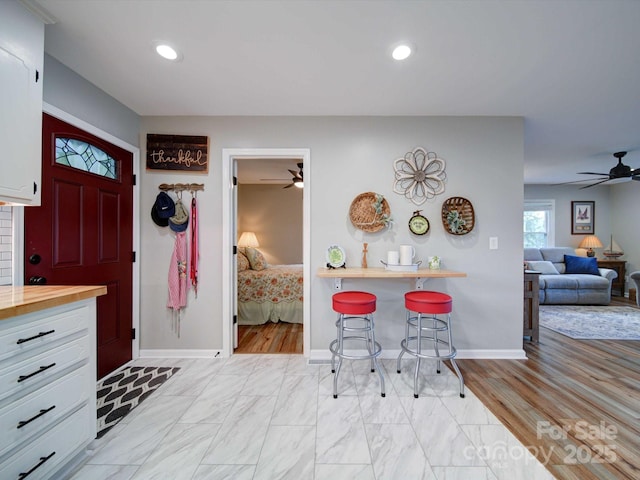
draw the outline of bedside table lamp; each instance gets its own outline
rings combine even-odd
[[[583,248],[587,249],[587,257],[594,257],[595,253],[594,248],[603,248],[603,245],[598,238],[594,235],[589,235],[582,240],[579,245],[579,248]]]
[[[259,243],[256,236],[254,232],[246,231],[241,234],[241,235],[238,241],[238,247],[250,247],[255,248],[259,247]]]

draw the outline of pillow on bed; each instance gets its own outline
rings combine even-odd
[[[597,259],[594,257],[583,257],[567,255],[564,255],[565,265],[566,265],[565,274],[585,274],[600,275],[597,263]]]
[[[548,261],[527,261],[527,268],[530,270],[539,272],[542,274],[547,274],[558,275],[559,273],[555,266],[554,266],[552,262]]]
[[[238,272],[244,271],[250,269],[250,264],[248,259],[245,254],[239,251],[238,250],[237,261],[237,268]]]
[[[261,252],[254,248],[246,247],[245,252],[249,262],[251,269],[258,271],[263,270],[267,267],[267,263],[264,257]]]

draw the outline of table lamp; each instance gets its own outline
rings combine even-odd
[[[603,245],[596,235],[589,235],[582,240],[579,245],[579,248],[587,248],[587,257],[594,257],[595,253],[594,248],[603,248]]]

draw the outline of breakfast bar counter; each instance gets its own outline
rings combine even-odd
[[[423,289],[424,281],[431,278],[440,278],[467,277],[466,273],[457,271],[445,270],[418,269],[413,271],[404,271],[388,270],[382,267],[366,268],[355,267],[330,269],[322,267],[317,270],[317,277],[334,278],[334,285],[336,290],[342,290],[342,279],[348,278],[373,279],[415,278],[416,282],[416,289]]]
[[[0,286],[0,320],[12,318],[21,315],[103,295],[107,294],[107,290],[105,286],[35,286],[32,285],[28,286]]]

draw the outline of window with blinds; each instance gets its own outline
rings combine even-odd
[[[524,247],[550,247],[555,246],[554,229],[554,224],[555,200],[529,200],[525,199],[524,204],[523,221]]]

